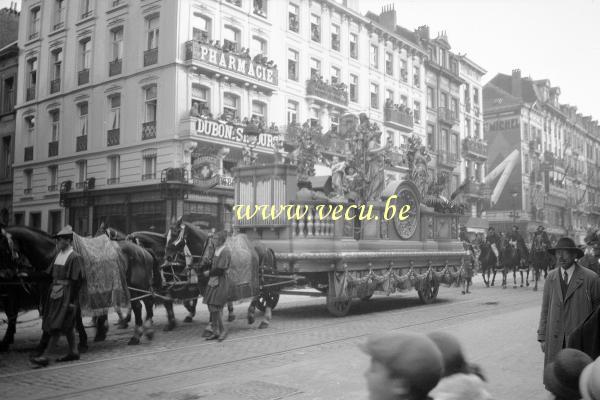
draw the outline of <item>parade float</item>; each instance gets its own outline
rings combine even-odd
[[[429,304],[436,300],[440,284],[459,284],[462,266],[467,256],[459,239],[459,207],[437,195],[436,190],[445,183],[437,176],[433,177],[427,165],[430,158],[419,137],[414,135],[403,148],[393,148],[391,140],[383,140],[380,128],[363,114],[359,117],[349,114],[341,118],[339,130],[322,134],[320,126],[309,123],[288,127],[284,140],[277,141],[273,164],[258,166],[252,152],[252,142],[257,141],[261,132],[246,132],[251,141],[239,166],[234,169],[235,186],[234,226],[236,231],[260,240],[275,251],[276,267],[262,269],[260,305],[275,307],[280,295],[295,287],[293,294],[323,295],[329,312],[336,316],[344,316],[349,312],[353,299],[367,300],[374,294],[389,294],[415,289],[423,303]],[[316,176],[315,165],[328,165],[331,173],[326,176]],[[319,292],[297,290],[308,286]]]

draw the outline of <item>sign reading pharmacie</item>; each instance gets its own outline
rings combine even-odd
[[[232,53],[226,53],[219,49],[199,42],[193,42],[193,58],[226,70],[234,72],[274,85],[278,85],[277,72],[275,68],[268,67],[261,64],[255,63],[250,59],[244,58]]]
[[[235,125],[222,121],[200,118],[196,122],[196,135],[200,137],[204,136],[209,137],[214,137],[241,144],[246,144],[250,142],[248,136],[243,133],[244,129],[244,125]],[[268,133],[261,133],[256,144],[258,147],[262,147],[272,149],[275,147],[275,136]]]

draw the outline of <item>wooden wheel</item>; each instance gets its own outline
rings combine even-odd
[[[337,317],[342,317],[347,315],[350,309],[352,300],[351,298],[345,299],[333,299],[328,296],[327,299],[327,308],[329,312],[333,315]]]
[[[418,294],[421,301],[425,304],[430,304],[434,303],[437,297],[439,289],[439,282],[431,280],[427,286],[427,287],[418,290]]]
[[[266,293],[261,293],[258,298],[256,307],[263,313],[266,309],[267,305],[272,309],[274,309],[278,303],[279,298],[280,294],[277,292],[268,292]]]

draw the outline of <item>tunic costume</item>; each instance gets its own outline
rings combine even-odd
[[[209,278],[203,303],[208,305],[209,311],[214,312],[221,311],[229,299],[230,295],[230,280],[227,273],[231,263],[231,253],[229,249],[223,247],[216,250],[211,269],[209,273]]]
[[[69,308],[69,304],[73,304],[78,305],[78,287],[81,282],[81,277],[83,261],[80,255],[75,252],[71,248],[67,250],[59,252],[52,264],[46,271],[53,279],[48,297],[46,303],[42,327],[45,332],[53,333],[57,332],[64,333],[70,332],[75,326],[75,321],[76,309]]]

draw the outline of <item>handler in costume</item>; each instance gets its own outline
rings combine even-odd
[[[49,295],[47,299],[43,318],[42,329],[51,336],[49,345],[41,356],[31,359],[36,365],[47,366],[49,362],[47,352],[55,347],[61,334],[65,334],[69,347],[69,354],[56,360],[59,362],[79,360],[79,355],[75,340],[74,330],[76,321],[76,313],[78,305],[78,295],[82,280],[81,276],[83,263],[81,256],[73,250],[72,244],[73,232],[71,226],[67,225],[56,235],[58,252],[52,264],[46,271],[53,279]]]
[[[229,279],[227,273],[231,263],[231,253],[229,249],[225,248],[225,244],[227,237],[227,232],[220,232],[214,235],[214,240],[216,248],[210,271],[205,271],[204,275],[210,278],[209,279],[203,303],[208,305],[213,332],[206,340],[212,340],[217,339],[221,341],[225,339],[227,335],[223,322],[223,311],[224,305],[228,302],[230,289]]]

